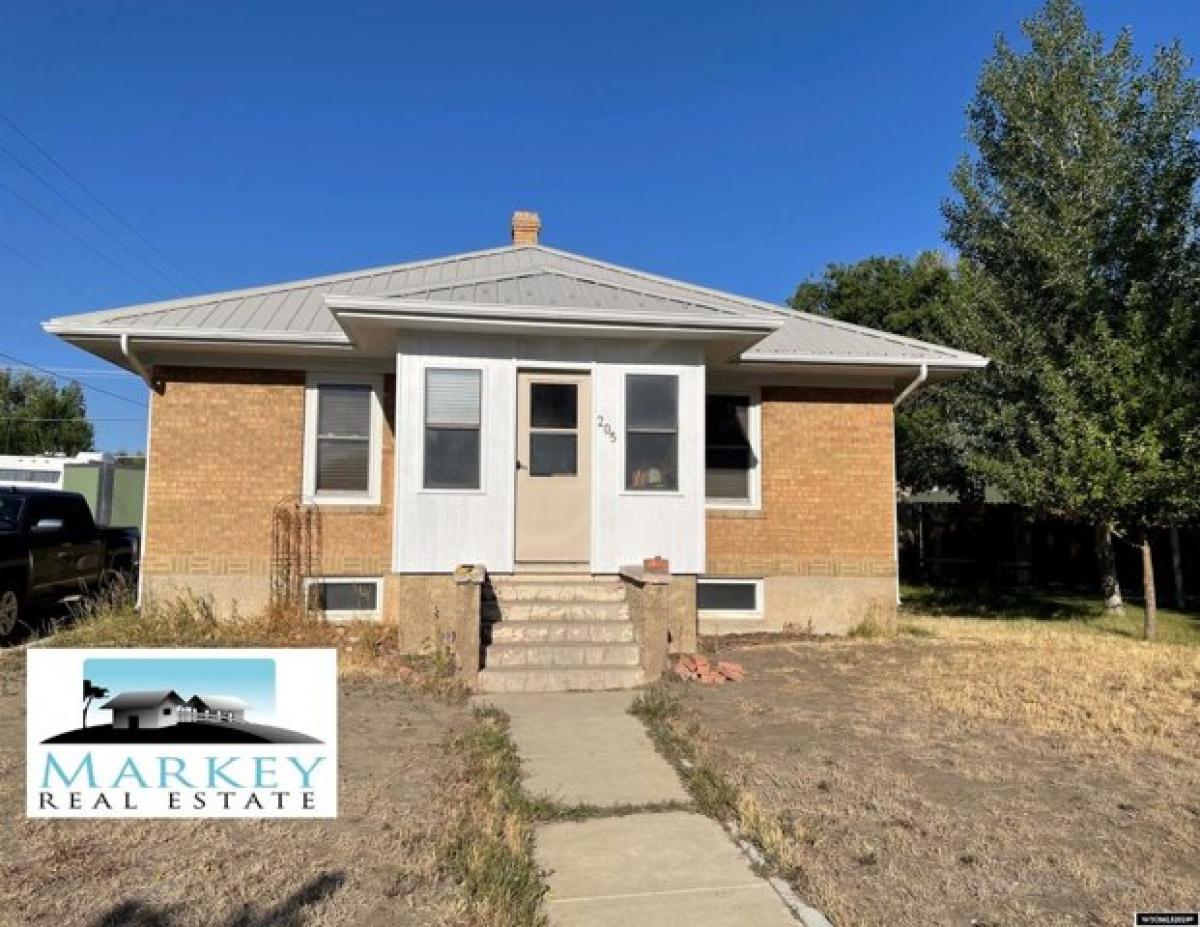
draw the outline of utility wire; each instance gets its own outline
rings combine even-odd
[[[142,408],[147,408],[146,403],[138,401],[126,396],[95,386],[87,384],[75,378],[55,373],[49,369],[22,360],[6,353],[0,352],[0,357],[23,367],[32,369],[56,378],[66,380],[82,388],[91,390]]]
[[[84,292],[51,269],[41,264],[0,239],[0,250],[3,250],[21,261],[46,275],[62,286],[84,299],[90,298]]]
[[[95,254],[115,268],[158,295],[164,295],[159,287],[147,281],[138,274],[114,261],[108,254],[98,248],[85,238],[70,228],[62,224],[51,214],[42,209],[15,189],[4,180],[0,179],[0,186],[7,190],[10,194],[24,205],[63,232],[82,244]]]
[[[146,246],[168,265],[203,289],[212,289],[196,276],[182,267],[127,221],[118,214],[98,196],[9,117],[0,111],[0,119],[89,197],[94,202],[118,223]]]
[[[186,292],[175,280],[144,257],[124,240],[99,223],[90,214],[52,184],[36,169],[0,141],[0,150],[58,199],[88,222],[94,228],[114,242],[151,271],[166,280],[168,285],[181,293]]]

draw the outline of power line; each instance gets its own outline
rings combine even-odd
[[[52,270],[48,268],[9,245],[5,241],[0,241],[0,248],[30,266],[46,275],[67,289],[84,299],[90,298],[83,291]]]
[[[0,351],[0,357],[10,361],[23,367],[29,368],[59,379],[64,379],[82,388],[91,390],[142,408],[147,408],[146,404],[114,392],[95,386],[87,384],[75,378],[55,373],[51,370],[25,361]]]
[[[125,241],[99,223],[85,210],[54,186],[36,169],[1,142],[0,150],[63,203],[86,220],[89,224],[126,251],[152,272],[166,280],[169,286],[183,293],[185,290],[167,274],[150,262]]]
[[[212,289],[195,275],[182,267],[127,221],[118,214],[97,195],[10,118],[0,111],[0,119],[39,153],[125,229],[150,249],[161,259],[175,270],[192,281],[202,289]]]
[[[150,283],[137,274],[113,260],[110,256],[96,247],[89,241],[73,230],[59,222],[56,218],[42,209],[16,190],[4,180],[0,179],[0,186],[7,190],[10,194],[24,205],[63,232],[82,244],[105,261],[156,294],[163,295],[161,290],[155,285]]]

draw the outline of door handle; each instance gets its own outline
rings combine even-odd
[[[515,469],[519,471],[525,469],[525,465],[518,459],[515,463]]]

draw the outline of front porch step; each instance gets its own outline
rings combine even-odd
[[[531,599],[523,600],[485,601],[481,608],[481,615],[484,621],[580,621],[584,622],[629,621],[628,609],[624,601],[599,601],[581,600],[575,601]]]
[[[638,666],[622,666],[603,666],[538,668],[526,666],[489,667],[481,671],[478,678],[478,689],[485,693],[525,692],[590,691],[635,688],[644,682],[643,670]]]
[[[486,668],[505,667],[586,667],[639,666],[639,649],[636,643],[508,643],[498,644],[494,643],[486,649],[485,664]]]
[[[631,643],[635,641],[634,627],[631,622],[606,620],[592,621],[578,619],[568,620],[534,620],[501,621],[491,625],[491,642],[495,644],[521,643]]]
[[[495,599],[502,604],[538,601],[545,602],[577,603],[588,602],[594,603],[621,602],[625,600],[624,586],[617,582],[580,582],[570,581],[552,582],[543,580],[531,581],[497,580],[493,578],[491,586]]]

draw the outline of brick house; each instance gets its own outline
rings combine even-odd
[[[302,579],[308,602],[330,618],[394,622],[406,647],[446,644],[457,650],[463,669],[490,689],[630,684],[660,666],[667,650],[693,649],[697,633],[801,628],[834,634],[895,607],[897,592],[893,406],[922,384],[955,377],[987,364],[978,356],[623,268],[541,245],[537,214],[517,212],[510,246],[387,267],[54,319],[44,329],[145,378],[151,390],[142,594],[148,599],[185,588],[248,612]]]

